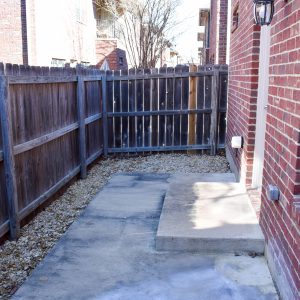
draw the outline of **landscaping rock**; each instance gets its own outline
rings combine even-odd
[[[195,155],[179,154],[155,154],[157,155],[117,158],[110,158],[101,160],[90,169],[88,173],[87,179],[77,181],[68,188],[64,194],[54,201],[34,218],[31,222],[24,226],[21,230],[21,235],[18,241],[6,241],[0,248],[0,299],[8,299],[26,279],[37,265],[47,254],[62,235],[79,215],[99,190],[103,187],[113,174],[120,172],[173,173],[212,173],[229,172],[229,167],[225,157],[221,156]]]

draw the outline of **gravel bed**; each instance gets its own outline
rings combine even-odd
[[[202,173],[229,172],[229,168],[225,157],[221,156],[194,155],[180,154],[157,154],[150,156],[144,156],[120,158],[110,158],[101,160],[89,170],[87,179],[77,181],[68,188],[64,194],[54,201],[46,208],[41,212],[29,223],[21,229],[21,236],[17,242],[11,241],[7,241],[0,246],[0,299],[8,299],[26,279],[37,265],[46,255],[55,244],[61,236],[79,215],[91,200],[96,193],[102,188],[113,174],[120,172],[175,173]]]

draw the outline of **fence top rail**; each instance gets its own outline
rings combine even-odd
[[[0,62],[0,75],[38,75],[40,76],[47,75],[45,76],[54,75],[58,76],[63,75],[101,75],[106,72],[99,69],[99,68],[95,66],[85,67],[81,65],[78,65],[74,68],[68,67],[70,66],[60,67],[34,66],[24,65],[20,65],[8,63],[4,63]]]
[[[124,75],[126,76],[117,74],[119,75],[114,74],[110,75],[107,76],[107,81],[121,80],[122,81],[133,80],[154,79],[175,78],[183,78],[194,77],[209,76],[213,76],[215,72],[211,71],[200,71],[198,72],[193,72],[173,73],[165,73],[145,74],[140,74]]]
[[[36,75],[32,76],[22,75],[9,75],[5,77],[7,77],[9,85],[10,84],[30,84],[61,83],[75,82],[77,81],[79,76],[82,77],[83,82],[84,81],[101,81],[102,79],[102,75],[94,76],[80,75],[76,75],[64,76],[66,75],[58,76],[40,76]]]
[[[66,67],[62,68],[54,67],[45,67],[10,64],[4,64],[0,62],[0,76],[5,76],[8,78],[9,84],[25,84],[60,83],[74,82],[78,80],[79,75],[83,81],[101,81],[105,75],[107,81],[120,80],[120,81],[133,80],[168,78],[184,78],[189,77],[212,76],[216,73],[223,74],[227,74],[228,70],[228,65],[200,65],[195,69],[198,71],[192,72],[190,71],[188,66],[179,65],[174,68],[146,69],[135,69],[125,70],[124,75],[119,71],[103,71],[94,66],[88,67],[83,67],[79,65],[75,68]]]
[[[7,77],[9,85],[10,84],[36,84],[55,83],[61,83],[76,82],[77,80],[77,76],[36,76],[16,75],[8,75]]]
[[[86,67],[81,65],[71,68],[70,66],[60,67],[36,66],[22,65],[7,63],[0,62],[0,75],[63,75],[77,75],[102,75],[106,73],[112,73],[112,71],[107,71],[101,70],[96,66],[92,66]],[[215,65],[209,64],[207,65],[194,65],[198,71],[212,71],[216,70],[223,71],[228,71],[228,65]],[[186,72],[191,68],[187,65],[178,65],[175,67],[163,67],[159,69],[163,71],[174,69],[177,70],[183,70],[181,71]],[[159,68],[154,68],[152,69],[144,69],[149,73],[158,73]],[[134,71],[140,71],[143,69],[134,68],[130,69],[124,70],[125,72]],[[115,71],[115,73],[120,73],[120,71]]]

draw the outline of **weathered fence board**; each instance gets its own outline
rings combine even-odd
[[[178,77],[176,79],[175,77],[174,90],[174,110],[181,111],[181,104],[182,84],[182,78]],[[174,114],[174,146],[180,146],[181,144],[181,136],[180,132],[181,126],[181,114]],[[175,74],[181,74],[182,72],[182,67],[178,66],[175,69]]]
[[[136,81],[135,79],[131,79],[129,82],[129,111],[131,112],[135,112],[136,110],[136,103],[135,105],[136,99]],[[136,132],[135,117],[129,117],[129,143],[130,147],[135,147],[136,145]],[[136,74],[136,70],[134,69],[130,69],[129,72],[130,75],[134,75]]]
[[[150,105],[151,101],[151,79],[144,79],[144,85],[143,106],[144,112],[149,112],[151,109]],[[151,135],[150,118],[150,114],[149,116],[148,114],[144,116],[144,121],[143,119],[144,125],[144,138],[143,143],[144,147],[149,147],[151,143]],[[145,69],[144,72],[145,75],[149,75],[151,74],[151,70],[149,69]]]
[[[9,229],[9,219],[7,203],[6,182],[4,169],[3,154],[2,132],[2,128],[1,121],[0,122],[0,237],[4,235]],[[4,65],[0,63],[0,76],[5,74],[4,73]]]
[[[182,89],[181,108],[182,110],[188,109],[189,105],[189,78],[187,77],[183,77],[182,80]],[[181,118],[181,145],[184,146],[188,144],[188,115],[182,115]],[[183,72],[188,72],[188,67],[183,67]]]
[[[158,78],[153,78],[152,80],[151,78],[150,105],[150,110],[153,111],[158,112]],[[158,121],[158,116],[158,114],[151,115],[151,141],[150,145],[154,147],[159,145],[158,144]],[[153,69],[151,72],[152,76],[158,74],[158,69]]]
[[[223,67],[194,67],[178,66],[174,68],[116,71],[101,72],[95,69],[47,68],[0,64],[0,103],[1,107],[0,138],[0,238],[9,231],[12,238],[17,238],[20,221],[26,217],[79,173],[85,179],[88,165],[104,154],[113,153],[129,153],[165,151],[181,151],[208,150],[214,155],[219,148],[223,148],[225,140],[227,95],[227,69]]]
[[[129,110],[129,90],[128,81],[122,81],[121,84],[121,112],[128,112]],[[129,127],[128,129],[129,122],[129,117],[125,116],[121,118],[121,123],[122,133],[121,141],[122,147],[129,147]],[[121,70],[123,76],[127,76],[128,74],[128,70]]]
[[[19,234],[19,230],[20,226],[18,218],[18,196],[17,192],[16,171],[15,158],[13,152],[13,127],[11,115],[11,109],[9,95],[9,88],[7,80],[4,76],[0,76],[0,112],[3,149],[4,168],[5,178],[6,179],[5,186],[6,190],[7,208],[10,222],[9,226],[10,228],[11,238],[16,239]]]

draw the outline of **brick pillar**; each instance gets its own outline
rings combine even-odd
[[[4,0],[0,0],[0,46],[0,61],[8,63],[23,64],[22,36],[21,26],[21,5],[20,0],[9,0],[11,1]]]
[[[227,20],[228,4],[228,0],[216,0],[211,2],[211,11],[210,34],[210,40],[209,59],[210,63],[217,64],[226,64],[227,39]]]
[[[231,47],[229,71],[228,100],[227,133],[227,143],[226,141],[227,154],[231,167],[235,172],[247,186],[251,186],[255,138],[257,93],[258,83],[259,53],[260,31],[260,27],[254,24],[253,15],[253,2],[249,0],[245,1],[240,1],[234,0],[232,3],[232,11],[238,12],[238,25],[231,35]],[[231,148],[231,140],[232,136],[242,136],[244,141],[244,148],[237,151]]]
[[[270,79],[266,131],[265,157],[263,181],[261,216],[260,220],[266,239],[266,252],[272,273],[281,293],[282,298],[292,300],[300,299],[300,175],[300,24],[299,20],[300,12],[300,2],[296,0],[291,0],[287,2],[281,1],[275,1],[275,15],[271,25],[271,36]],[[274,203],[267,200],[267,189],[270,184],[278,186],[280,193],[280,200]]]

